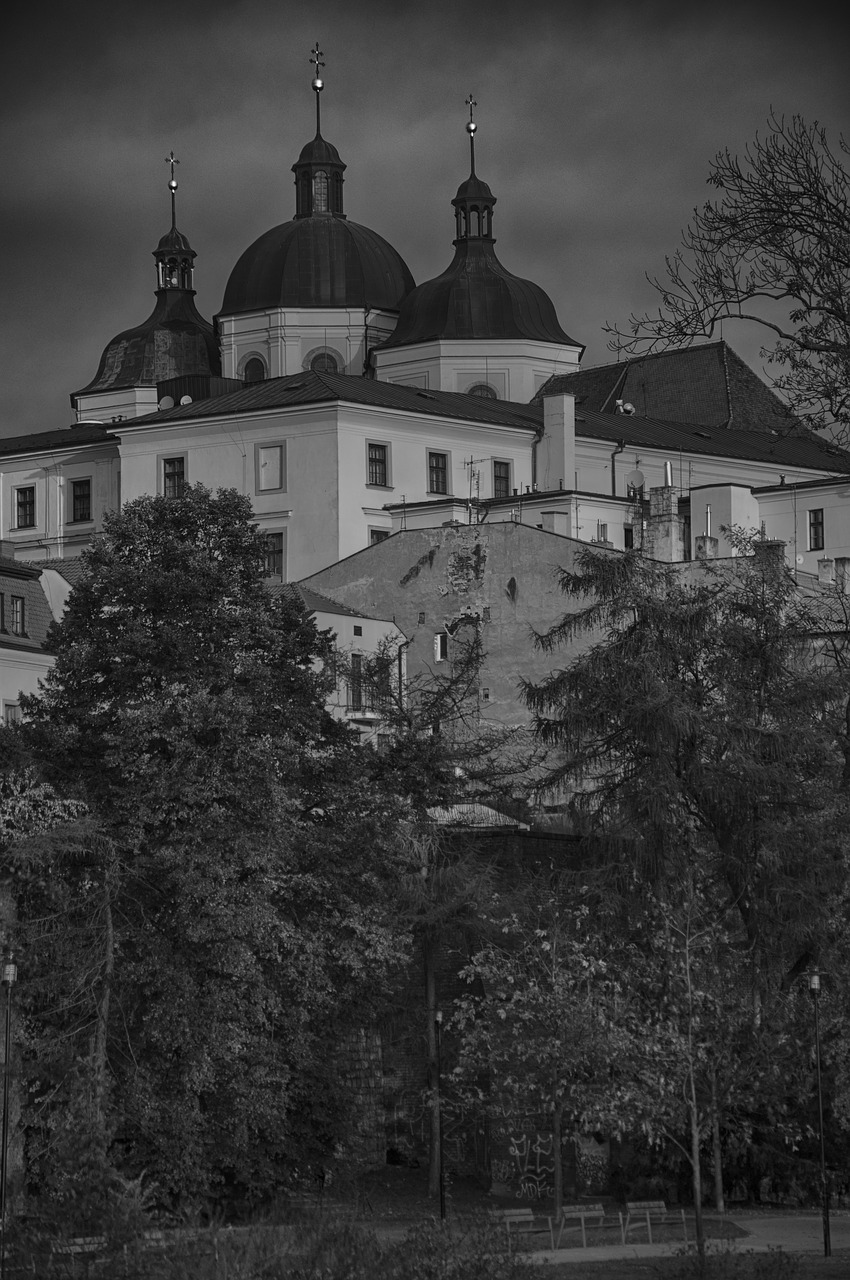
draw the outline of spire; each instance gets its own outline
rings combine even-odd
[[[471,177],[475,175],[474,135],[477,130],[477,125],[473,118],[473,109],[478,105],[470,92],[466,101],[469,111],[469,119],[466,126],[466,130],[469,136],[470,144]]]
[[[484,242],[493,245],[492,222],[493,210],[496,200],[487,184],[477,177],[475,170],[475,158],[474,141],[478,126],[473,117],[473,109],[478,105],[471,92],[465,102],[470,113],[466,128],[470,144],[470,176],[459,188],[452,203],[455,209],[457,238],[454,243]]]
[[[309,60],[315,67],[315,74],[312,81],[312,87],[316,95],[316,132],[318,138],[321,134],[320,103],[320,96],[324,86],[324,82],[320,75],[320,68],[324,68],[325,64],[322,60],[322,52],[317,41],[314,50],[311,51],[311,55]]]
[[[171,199],[171,227],[168,233],[162,238],[153,254],[156,262],[158,290],[179,290],[193,292],[193,262],[196,256],[189,243],[187,238],[178,231],[176,225],[176,195],[178,184],[174,175],[175,167],[179,162],[172,149],[165,161],[170,167],[170,179],[168,183]]]
[[[312,88],[316,95],[316,137],[304,147],[293,169],[296,185],[296,218],[304,218],[316,215],[331,215],[344,218],[342,190],[345,165],[342,161],[336,148],[321,137],[320,95],[325,85],[319,70],[325,66],[322,52],[317,41],[309,60],[316,70],[312,80]]]

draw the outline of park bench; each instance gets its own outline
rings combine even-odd
[[[493,1220],[504,1224],[507,1234],[509,1250],[513,1239],[518,1237],[522,1234],[533,1234],[549,1232],[551,1237],[551,1231],[548,1218],[542,1218],[534,1213],[531,1208],[493,1210],[490,1215]]]
[[[687,1229],[684,1209],[669,1208],[663,1200],[647,1200],[645,1201],[627,1201],[625,1221],[622,1227],[622,1236],[624,1244],[628,1230],[645,1226],[647,1230],[649,1243],[653,1242],[652,1225],[664,1225],[681,1221],[685,1241],[687,1241]]]
[[[585,1204],[583,1205],[564,1205],[561,1209],[560,1216],[556,1218],[549,1218],[549,1222],[551,1246],[553,1251],[560,1246],[562,1236],[565,1229],[576,1229],[580,1227],[583,1247],[587,1248],[586,1224],[589,1220],[592,1225],[602,1227],[605,1223],[605,1210],[603,1204]]]

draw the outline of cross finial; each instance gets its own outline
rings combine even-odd
[[[474,137],[477,127],[473,117],[473,109],[478,105],[471,92],[465,102],[469,109],[469,119],[466,125],[466,130],[470,139],[471,167],[471,174],[475,173],[474,162],[475,164],[474,151]]]
[[[168,184],[171,194],[172,216],[172,227],[176,227],[176,193],[178,185],[174,175],[175,167],[180,161],[174,156],[173,147],[168,156],[164,162],[170,164],[170,179]]]
[[[319,42],[317,41],[309,59],[315,68],[315,72],[312,82],[312,87],[316,94],[316,103],[317,137],[320,133],[320,94],[324,87],[324,83],[320,73],[320,68],[324,68],[323,53],[319,46]]]

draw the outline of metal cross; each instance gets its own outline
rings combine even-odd
[[[317,40],[315,47],[311,52],[310,62],[315,65],[316,75],[318,78],[319,74],[319,68],[325,66],[325,62],[321,60],[323,53],[320,49],[318,41]]]
[[[174,172],[175,166],[181,162],[174,156],[173,148],[168,157],[166,157],[164,162],[170,164],[171,170],[171,181],[174,181]]]
[[[475,101],[471,93],[465,102],[465,103],[469,108],[469,117],[471,123],[473,119],[473,108],[479,104]]]

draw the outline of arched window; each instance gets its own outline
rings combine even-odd
[[[263,381],[266,377],[266,369],[263,361],[258,357],[252,357],[246,363],[243,369],[242,375],[243,379],[246,383],[254,383]]]
[[[468,389],[467,394],[490,399],[498,399],[498,395],[495,389],[487,383],[480,382],[474,384]]]
[[[328,212],[328,174],[324,171],[317,171],[314,176],[313,181],[313,212]]]
[[[313,357],[310,363],[310,369],[317,372],[335,374],[339,372],[339,365],[337,360],[334,355],[329,352],[320,352]]]

